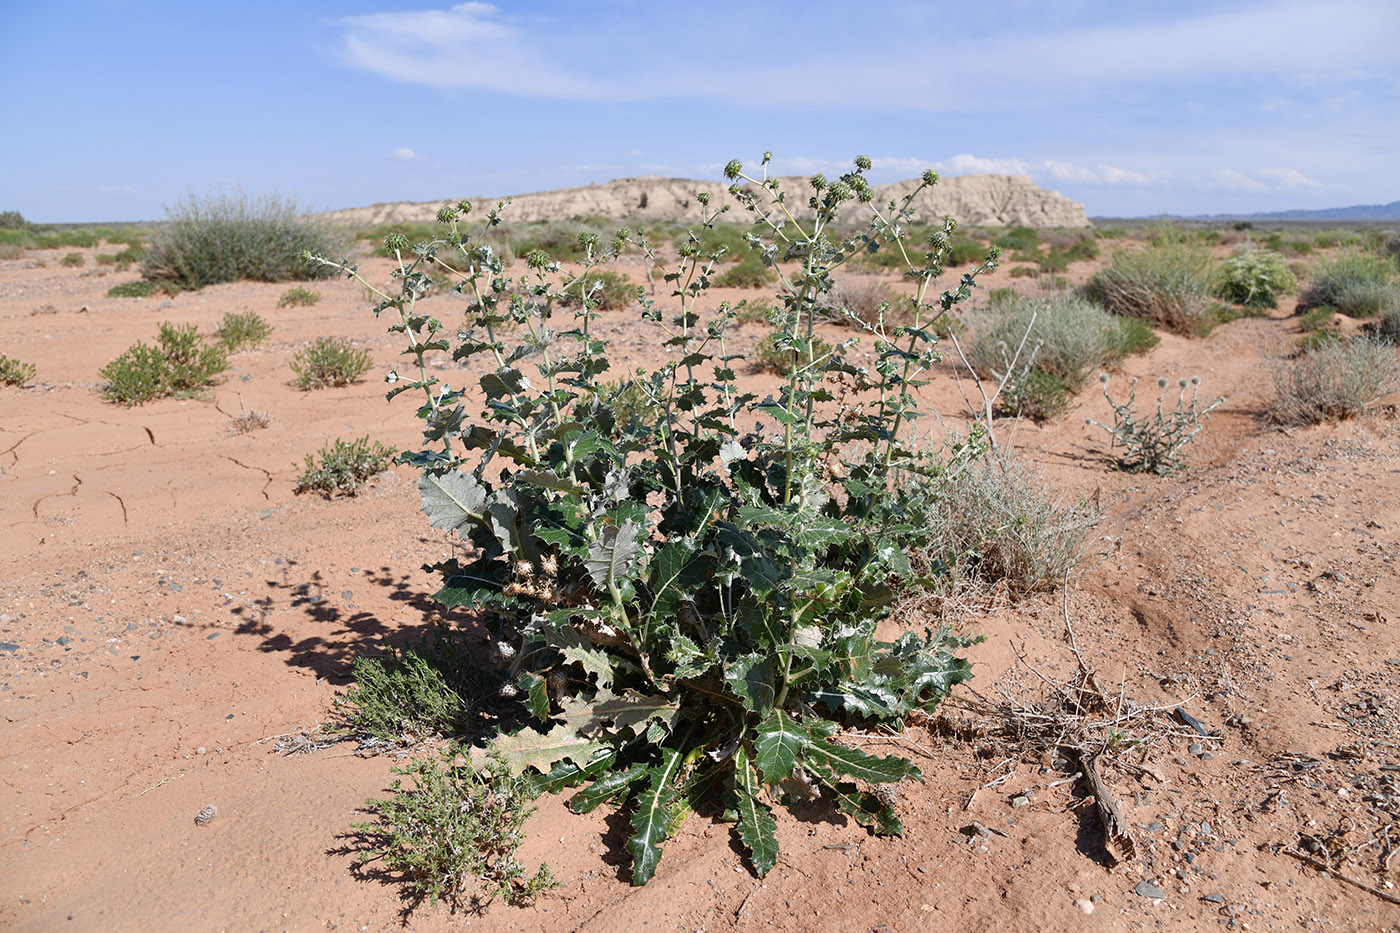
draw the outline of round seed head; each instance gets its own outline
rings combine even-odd
[[[938,183],[939,177],[937,173],[931,169],[925,171],[922,176],[922,181],[928,185],[934,185]]]
[[[401,233],[392,233],[385,237],[384,244],[386,251],[391,252],[401,252],[406,251],[409,247],[409,242],[407,237]]]
[[[735,159],[728,162],[724,169],[724,173],[725,177],[731,180],[737,179],[742,172],[743,166],[740,160]]]
[[[1106,384],[1109,380],[1109,375],[1105,372],[1100,374],[1098,378],[1100,383]]]
[[[1190,381],[1192,385],[1199,385],[1201,381],[1199,376],[1193,376]]]
[[[871,169],[872,163],[870,158],[865,155],[858,155],[854,161],[855,166],[862,171],[867,171]]]
[[[1158,377],[1157,384],[1159,388],[1164,388],[1168,385],[1168,380],[1164,377]]]

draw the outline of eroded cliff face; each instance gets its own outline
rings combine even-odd
[[[573,217],[596,216],[619,220],[688,222],[699,217],[698,192],[708,192],[714,205],[734,202],[726,184],[646,175],[601,184],[513,196],[507,216],[511,222],[554,221]],[[1037,187],[1028,176],[979,174],[941,179],[939,184],[922,192],[912,204],[917,218],[935,222],[949,213],[962,224],[982,226],[1080,227],[1090,226],[1082,205],[1053,191]],[[358,226],[411,221],[431,221],[440,208],[455,203],[455,199],[420,203],[395,202],[327,213],[329,219]],[[903,198],[920,184],[915,179],[874,187],[876,204]],[[804,177],[780,178],[799,214],[810,213],[805,207],[810,190]],[[722,219],[745,223],[750,215],[735,203]],[[862,205],[851,203],[842,212],[842,219],[858,220],[862,215]],[[494,204],[503,198],[471,198],[479,208]]]

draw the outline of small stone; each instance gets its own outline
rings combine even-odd
[[[1204,751],[1203,746],[1199,743],[1191,743],[1188,747],[1188,754],[1199,757]]]
[[[206,825],[212,821],[217,815],[217,808],[212,805],[207,805],[196,814],[194,821],[197,825]]]
[[[0,651],[12,652],[19,650],[19,645],[14,643],[6,642],[0,642]]]
[[[1134,893],[1141,897],[1160,900],[1166,898],[1166,892],[1156,885],[1148,881],[1142,881],[1137,884],[1134,889]]]
[[[1152,833],[1158,832],[1166,828],[1162,822],[1153,820],[1144,827],[1147,832]]]
[[[64,646],[70,644],[73,640],[72,638],[65,635],[60,637],[56,640],[56,644],[60,646]]]
[[[1222,904],[1226,901],[1222,895],[1215,893],[1203,895],[1202,900],[1206,902],[1217,904]]]
[[[347,589],[343,590],[341,595],[343,599],[348,600],[353,599],[353,590]]]
[[[1027,806],[1030,801],[1025,795],[1019,795],[1012,798],[1011,805],[1014,808],[1021,808]]]
[[[1212,753],[1207,751],[1208,752],[1203,752],[1200,756],[1201,760],[1213,760],[1215,756]]]
[[[201,746],[196,749],[196,753],[199,755],[204,755],[207,751],[206,747]]]
[[[1084,914],[1089,915],[1093,913],[1095,906],[1093,902],[1087,899],[1080,898],[1076,900],[1074,903]]]

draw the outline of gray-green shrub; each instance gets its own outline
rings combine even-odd
[[[1400,387],[1400,371],[1394,347],[1378,341],[1359,338],[1350,340],[1330,339],[1290,360],[1275,360],[1271,368],[1276,394],[1269,410],[1270,419],[1281,424],[1311,424],[1335,418],[1343,419],[1359,415],[1386,395]]]
[[[1124,250],[1115,252],[1106,266],[1094,274],[1084,288],[1085,295],[1116,314],[1139,318],[1180,334],[1197,335],[1206,331],[1215,321],[1215,311],[1210,301],[1213,282],[1212,258],[1204,249],[1186,242],[1165,242],[1136,251]]]
[[[177,325],[165,322],[160,325],[156,346],[151,346],[138,342],[104,367],[99,373],[108,381],[99,391],[109,400],[130,406],[163,397],[191,392],[210,384],[214,376],[228,368],[226,354],[222,345],[204,345],[195,324]]]
[[[365,436],[350,442],[337,439],[325,446],[316,454],[307,454],[295,490],[297,494],[310,491],[318,492],[328,499],[338,495],[355,496],[369,479],[388,468],[397,454],[394,449]]]
[[[1352,317],[1374,317],[1390,305],[1400,301],[1400,288],[1396,282],[1396,265],[1389,258],[1355,251],[1319,263],[1313,270],[1310,280],[1299,295],[1298,310],[1305,311],[1325,306]]]
[[[154,232],[142,260],[142,275],[148,279],[174,282],[184,289],[196,289],[213,284],[241,280],[271,282],[326,277],[329,272],[309,267],[299,259],[304,250],[314,250],[333,255],[343,255],[347,243],[341,231],[329,222],[310,215],[292,198],[269,195],[251,199],[241,192],[191,195],[166,208],[166,219]]]
[[[21,386],[33,379],[37,371],[36,367],[32,364],[8,357],[0,353],[0,384],[12,386]]]
[[[255,312],[230,312],[225,314],[217,333],[222,344],[228,352],[234,352],[245,347],[254,347],[261,343],[272,331],[270,325]]]
[[[1283,257],[1274,252],[1246,249],[1221,263],[1215,293],[1224,300],[1249,308],[1275,308],[1279,297],[1290,293],[1297,288],[1298,283],[1289,270]]]

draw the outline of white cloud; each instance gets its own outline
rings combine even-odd
[[[405,147],[400,147],[393,150],[391,155],[394,159],[407,162],[418,162],[425,161],[423,157],[416,153],[413,149]]]
[[[1279,188],[1322,188],[1322,183],[1308,177],[1296,169],[1284,167],[1266,167],[1258,170],[1258,174],[1264,178],[1273,180]]]

